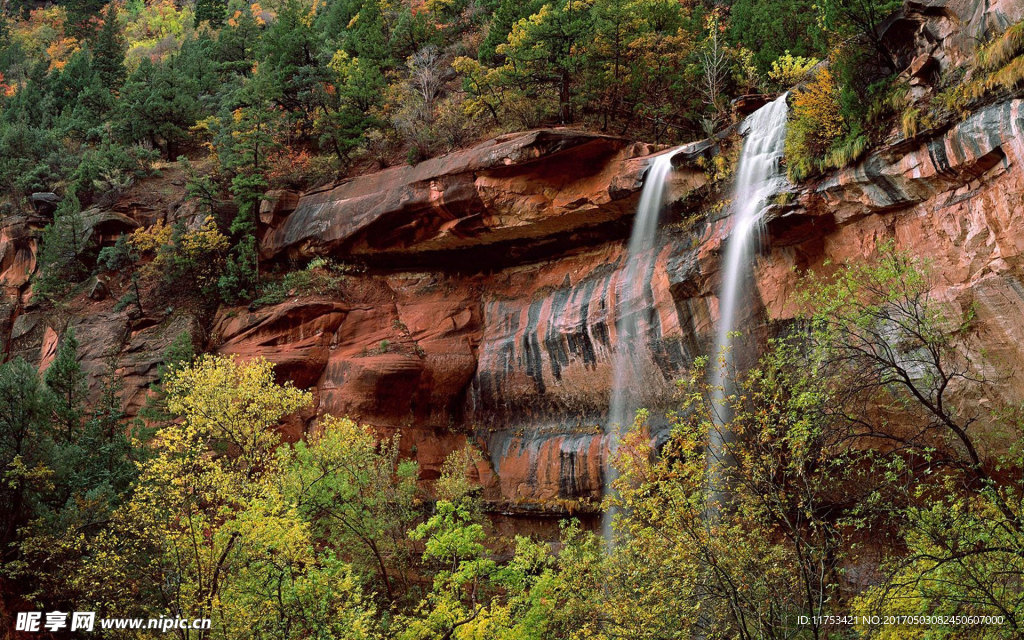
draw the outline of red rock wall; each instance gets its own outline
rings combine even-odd
[[[43,364],[52,356],[58,335],[73,325],[84,346],[82,360],[95,390],[111,353],[126,376],[127,409],[139,409],[167,344],[183,330],[204,338],[210,350],[247,357],[263,356],[278,364],[278,375],[314,392],[317,408],[285,425],[291,439],[316,426],[318,414],[347,415],[378,428],[383,435],[402,434],[402,452],[420,461],[425,482],[436,478],[445,457],[470,439],[486,454],[476,471],[496,511],[530,517],[582,508],[600,497],[604,450],[603,431],[610,396],[617,313],[626,297],[643,301],[649,348],[636,355],[647,364],[635,390],[656,410],[672,406],[674,382],[708,346],[718,311],[719,258],[729,219],[703,220],[691,226],[665,225],[657,249],[644,257],[643,278],[627,282],[621,277],[624,246],[650,148],[615,138],[546,130],[506,138],[421,165],[389,170],[297,198],[287,193],[274,194],[262,211],[265,259],[278,262],[324,254],[342,262],[366,258],[372,269],[351,274],[329,295],[297,297],[264,308],[222,308],[207,327],[183,310],[152,310],[146,318],[115,310],[113,299],[78,299],[61,317],[35,308],[28,301],[24,272],[33,266],[35,225],[12,216],[0,223],[0,278],[9,293],[0,315],[8,356],[23,355]],[[978,341],[990,372],[1006,374],[1024,363],[1024,219],[1024,124],[1020,100],[990,107],[933,139],[906,141],[869,155],[862,163],[799,190],[796,204],[771,216],[756,267],[756,287],[743,326],[762,336],[769,321],[791,318],[797,268],[827,269],[827,262],[868,258],[885,238],[934,262],[937,297],[952,304],[978,308]],[[704,178],[700,170],[682,165],[673,176],[672,201],[692,201]],[[1004,398],[1024,398],[1024,385],[1009,378],[998,391]]]

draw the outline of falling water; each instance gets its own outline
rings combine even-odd
[[[639,407],[634,394],[642,381],[644,359],[641,353],[645,346],[646,335],[643,329],[649,322],[648,316],[655,311],[629,294],[627,290],[643,277],[643,256],[653,249],[663,202],[666,181],[672,167],[671,159],[676,149],[654,157],[647,172],[628,247],[625,267],[619,280],[619,292],[616,309],[616,341],[613,356],[613,371],[612,390],[608,419],[605,429],[608,454],[605,461],[603,489],[607,496],[615,473],[610,461],[616,449],[623,429],[632,423],[634,413]],[[606,542],[610,543],[612,511],[606,509],[603,520],[603,531]]]
[[[728,372],[735,369],[735,354],[731,342],[737,319],[737,307],[745,298],[745,292],[752,273],[752,262],[763,223],[763,214],[771,203],[771,198],[785,187],[786,179],[779,165],[783,155],[787,113],[786,94],[755,112],[744,121],[741,131],[746,137],[740,158],[732,200],[732,231],[727,240],[719,301],[719,319],[714,350],[711,354],[712,384],[715,391],[713,401],[718,413],[717,426],[722,427],[728,420],[728,410],[722,405],[730,392]],[[712,500],[717,503],[720,499],[722,465],[727,463],[723,450],[726,440],[724,428],[712,431],[709,446],[709,464],[711,468]]]

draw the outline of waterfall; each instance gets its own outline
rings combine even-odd
[[[763,214],[771,204],[771,199],[788,184],[779,163],[783,157],[787,115],[787,94],[755,111],[744,121],[740,133],[745,136],[732,196],[732,229],[726,243],[719,300],[719,320],[714,348],[710,355],[714,407],[720,413],[715,424],[721,428],[729,420],[728,409],[722,406],[730,391],[728,373],[735,369],[735,354],[731,344],[736,322],[738,305],[745,301],[747,288],[753,274],[752,264],[763,225]],[[712,501],[718,503],[721,491],[720,472],[723,464],[728,463],[722,451],[726,440],[724,429],[718,428],[711,433],[708,450]]]
[[[638,409],[636,394],[643,378],[643,370],[647,360],[644,354],[647,344],[644,330],[654,309],[628,294],[628,289],[644,279],[644,256],[653,250],[663,203],[666,181],[672,169],[671,160],[676,148],[657,156],[651,162],[644,183],[627,250],[626,262],[619,279],[616,307],[616,340],[612,359],[613,376],[608,418],[605,428],[607,454],[604,465],[603,490],[605,495],[609,495],[615,474],[611,461],[623,430],[632,424],[634,412]],[[612,510],[604,511],[602,527],[606,543],[610,543]]]

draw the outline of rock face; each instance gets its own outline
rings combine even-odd
[[[654,415],[671,406],[673,386],[695,357],[707,351],[718,315],[719,255],[730,224],[728,218],[664,226],[658,247],[644,258],[643,279],[623,282],[624,236],[562,244],[563,251],[501,263],[450,265],[482,246],[499,248],[512,233],[528,244],[539,234],[570,232],[620,216],[625,202],[634,203],[644,159],[628,157],[631,147],[616,140],[571,138],[568,150],[557,145],[545,153],[503,163],[501,183],[489,173],[495,164],[481,164],[479,150],[437,160],[430,175],[462,176],[428,198],[408,185],[436,179],[406,168],[362,179],[359,189],[386,182],[389,192],[373,195],[374,215],[357,220],[350,215],[356,186],[351,184],[301,197],[294,212],[267,233],[268,251],[392,257],[420,252],[447,256],[437,269],[412,272],[401,267],[356,277],[336,300],[296,300],[220,322],[216,333],[223,352],[266,355],[279,363],[282,374],[318,391],[319,411],[352,415],[389,433],[402,433],[407,453],[421,459],[427,480],[435,475],[446,453],[469,439],[486,454],[487,466],[479,473],[496,508],[515,514],[582,509],[600,497],[617,314],[627,296],[641,300],[651,316],[647,376],[635,382]],[[798,190],[796,202],[772,218],[756,266],[756,298],[746,311],[748,329],[791,317],[797,269],[826,269],[828,263],[869,258],[884,240],[934,261],[936,275],[935,296],[952,304],[976,306],[990,370],[1007,371],[1024,362],[1024,289],[1022,269],[1024,190],[1024,102],[1012,100],[983,109],[938,136],[879,149],[858,164]],[[566,166],[575,148],[606,159],[587,176],[574,173],[563,189],[589,214],[574,218],[556,193],[537,205],[521,189],[553,166]],[[436,222],[446,210],[437,202],[461,202],[452,227],[423,222],[423,234],[380,236],[371,231],[383,219],[402,229],[424,216]],[[701,185],[700,173],[684,165],[677,172],[674,201]],[[325,221],[337,231],[308,232],[302,240],[275,244],[312,220]],[[1024,399],[1023,386],[1008,382],[999,391],[1008,399]],[[469,218],[478,221],[470,234],[448,234]],[[490,189],[486,202],[477,193],[482,183]],[[472,194],[466,195],[468,175],[474,175]],[[511,206],[507,217],[492,213]]]
[[[936,72],[952,72],[965,63],[980,42],[984,42],[1024,17],[1024,4],[1015,0],[908,0],[901,11],[891,17],[882,25],[881,36],[890,46],[904,67],[921,68],[911,63],[913,59],[935,66]]]
[[[869,258],[881,242],[893,240],[897,248],[928,259],[934,273],[934,297],[952,305],[976,308],[979,324],[978,342],[985,345],[985,354],[978,357],[994,379],[1003,379],[997,390],[1008,401],[1024,399],[1024,386],[1006,375],[1024,363],[1024,252],[1024,123],[1024,100],[1010,100],[975,113],[943,134],[922,142],[915,148],[898,152],[883,148],[860,163],[828,178],[800,196],[801,208],[790,218],[772,222],[780,230],[758,262],[758,288],[769,317],[783,320],[793,313],[787,302],[793,292],[792,267],[823,270],[824,264]]]
[[[407,263],[414,258],[473,248],[504,246],[505,251],[521,250],[537,241],[591,228],[625,217],[632,213],[645,164],[636,158],[651,153],[651,147],[619,138],[559,129],[507,135],[449,155],[352,179],[332,188],[305,194],[283,222],[268,229],[261,244],[264,258],[306,258],[316,255],[373,258],[380,264]],[[500,258],[491,251],[476,254],[477,258]],[[281,199],[276,196],[268,211],[280,208]]]

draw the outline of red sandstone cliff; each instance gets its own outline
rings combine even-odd
[[[396,167],[305,194],[271,193],[261,212],[263,259],[281,265],[323,255],[368,267],[349,275],[333,295],[296,297],[262,308],[223,308],[207,323],[184,309],[163,309],[140,319],[116,308],[97,283],[57,313],[27,304],[39,219],[11,216],[0,221],[1,333],[7,355],[21,354],[43,364],[52,356],[59,332],[73,325],[83,346],[82,362],[94,388],[111,355],[126,378],[126,409],[140,408],[165,348],[180,331],[189,331],[211,351],[267,358],[278,364],[278,375],[314,392],[317,410],[295,418],[287,433],[297,438],[325,412],[351,416],[386,433],[401,432],[403,451],[421,462],[425,481],[434,478],[447,454],[471,439],[487,456],[477,469],[488,497],[499,510],[532,513],[584,508],[601,494],[602,428],[609,400],[617,311],[628,296],[651,308],[647,376],[636,383],[651,408],[671,406],[673,385],[695,356],[706,353],[718,312],[719,256],[730,221],[707,216],[705,176],[685,158],[699,155],[708,145],[695,145],[679,158],[658,247],[645,258],[643,279],[623,282],[624,247],[651,146],[619,138],[565,130],[543,130],[509,135],[411,167]],[[772,214],[756,266],[757,301],[746,310],[748,328],[791,317],[797,269],[822,269],[829,262],[866,258],[886,239],[934,262],[937,296],[953,305],[975,305],[987,366],[1005,375],[1000,394],[1024,400],[1024,386],[1011,377],[1024,358],[1024,101],[1007,99],[942,130],[876,150],[857,165],[795,190],[794,202]],[[917,61],[922,49],[941,66],[960,64],[965,54],[963,34],[1000,20],[1019,19],[1020,6],[999,2],[978,14],[975,2],[919,1],[890,28],[912,31],[920,46],[906,57]],[[189,214],[180,197],[144,206],[131,194],[111,211],[93,211],[90,229],[105,237],[162,218]]]

